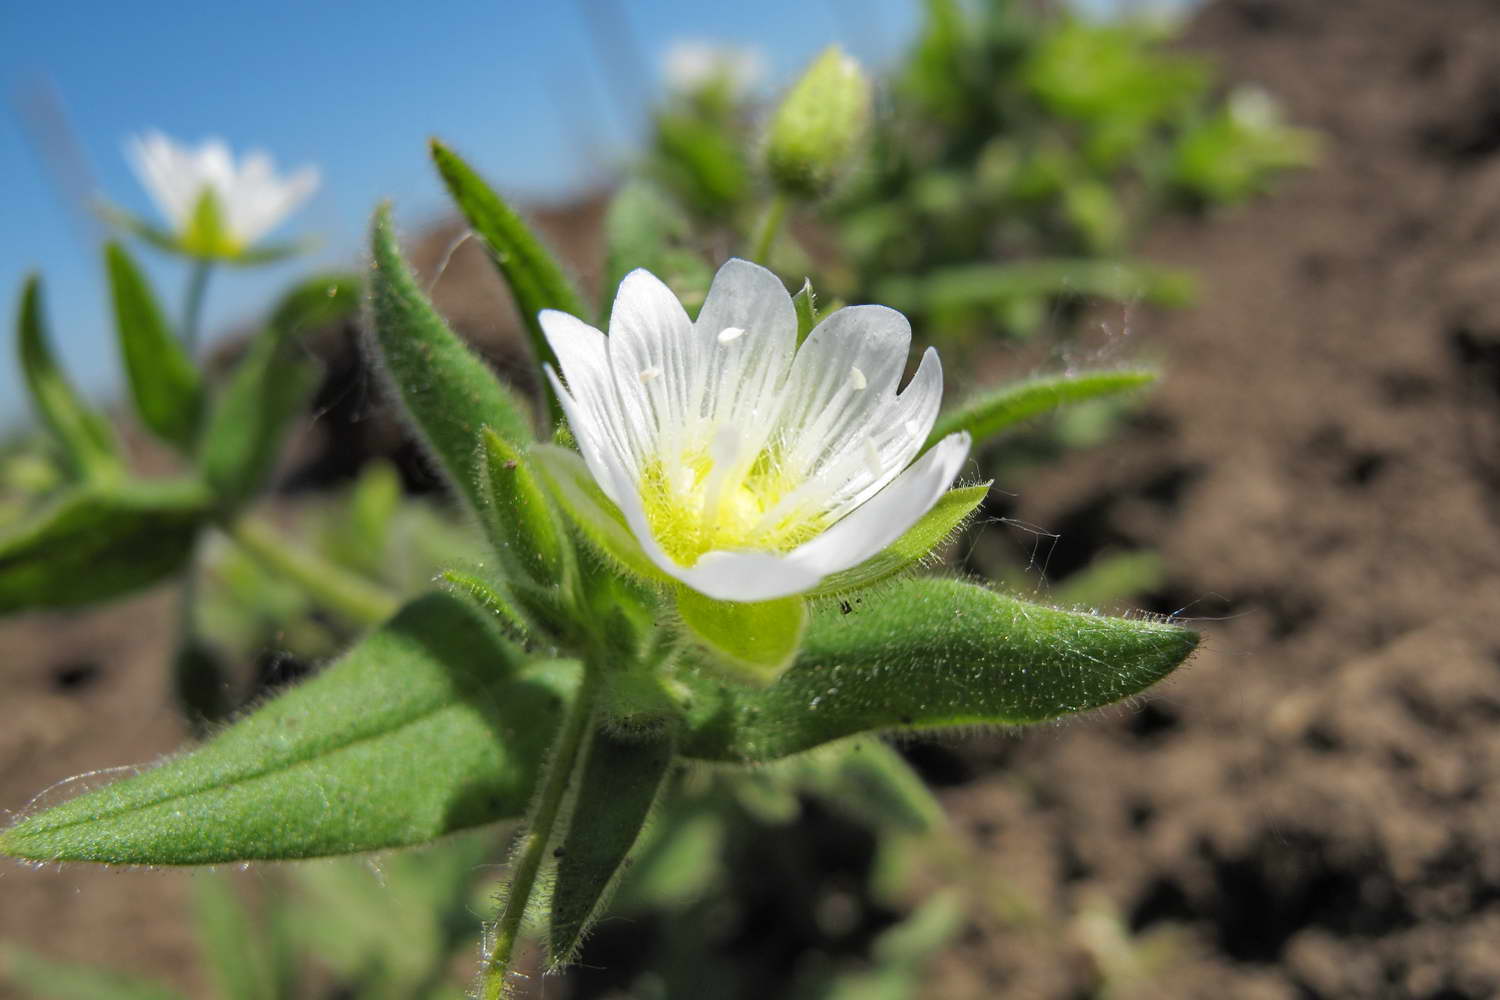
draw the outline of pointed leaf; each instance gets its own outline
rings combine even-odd
[[[627,858],[636,845],[673,760],[672,738],[667,729],[649,736],[619,736],[602,727],[593,732],[579,783],[569,825],[558,851],[549,925],[549,961],[554,969],[572,962],[586,933],[600,917],[627,866]]]
[[[480,447],[480,429],[488,427],[520,448],[530,443],[532,435],[526,407],[448,327],[418,287],[397,246],[387,206],[376,212],[372,228],[373,265],[370,290],[375,352],[412,425],[448,477],[456,493],[476,514],[483,515],[485,498],[482,486],[483,453]]]
[[[580,455],[557,445],[538,445],[531,449],[530,455],[536,462],[538,471],[572,524],[593,548],[612,563],[642,579],[668,584],[674,582],[652,562],[637,542],[619,510],[600,490]]]
[[[104,418],[85,404],[60,368],[53,353],[44,317],[40,277],[30,276],[24,285],[18,321],[18,351],[22,372],[38,415],[60,445],[72,472],[78,478],[110,479],[121,471],[118,446],[111,428]]]
[[[813,597],[841,595],[866,588],[916,566],[958,531],[964,522],[983,501],[991,483],[977,485],[950,490],[925,514],[893,544],[875,556],[856,566],[827,577],[808,595]]]
[[[968,430],[977,445],[1024,421],[1069,404],[1125,393],[1149,385],[1157,379],[1158,373],[1150,368],[1039,377],[1012,384],[979,396],[940,416],[934,426],[924,447],[930,447],[951,433]]]
[[[465,161],[437,140],[431,140],[431,154],[448,191],[474,230],[484,239],[496,266],[510,289],[530,337],[536,361],[559,367],[542,331],[538,316],[543,309],[558,309],[587,321],[592,318],[562,268],[517,214]]]
[[[24,995],[40,1000],[98,1000],[105,997],[111,1000],[181,1000],[181,995],[165,985],[137,979],[118,973],[72,962],[46,959],[13,945],[0,946],[0,983],[9,983],[24,988]]]
[[[204,399],[199,373],[177,339],[173,336],[152,291],[135,263],[117,242],[106,246],[106,257],[113,298],[118,337],[132,398],[144,424],[161,438],[186,452],[195,440]]]
[[[858,611],[845,615],[836,607],[822,609],[813,617],[795,665],[772,686],[759,690],[687,677],[697,688],[691,708],[692,728],[679,749],[685,756],[709,760],[767,762],[857,732],[1034,723],[1112,703],[1143,691],[1182,663],[1198,643],[1197,633],[1170,624],[1059,611],[1014,599],[976,585],[950,580],[922,579],[897,582],[866,597]]]
[[[0,852],[20,858],[162,865],[208,864],[238,860],[304,858],[422,843],[462,828],[518,816],[524,811],[566,702],[576,688],[577,666],[564,661],[525,662],[471,606],[448,594],[430,594],[414,601],[318,676],[278,697],[201,747],[141,775],[108,785],[23,820],[0,835]]]
[[[706,646],[733,676],[747,683],[763,686],[772,682],[792,663],[808,619],[805,601],[799,596],[749,603],[719,601],[680,585],[677,591],[677,610],[689,634]]]
[[[0,614],[34,608],[70,607],[113,597],[153,584],[177,572],[188,560],[197,534],[211,513],[211,498],[197,482],[178,482],[85,486],[67,494],[9,534],[0,535]]]
[[[204,477],[227,508],[237,507],[259,490],[271,472],[287,434],[321,382],[322,366],[304,352],[295,340],[299,334],[329,325],[349,315],[359,306],[359,286],[356,278],[331,274],[302,283],[281,301],[267,328],[252,341],[211,410],[199,448],[198,463]]]

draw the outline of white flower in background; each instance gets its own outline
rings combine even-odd
[[[696,323],[666,285],[647,271],[635,270],[622,281],[611,316],[609,337],[567,313],[547,310],[539,317],[567,384],[548,368],[586,463],[602,491],[618,506],[644,552],[660,570],[713,599],[752,602],[798,594],[880,552],[912,526],[949,487],[969,451],[968,434],[949,435],[912,464],[932,428],[943,391],[937,352],[929,348],[906,389],[895,391],[907,363],[911,328],[900,312],[874,305],[841,308],[819,323],[799,350],[794,304],[777,276],[757,265],[735,258],[717,273]]]
[[[727,84],[732,94],[741,95],[752,89],[766,77],[767,69],[765,57],[761,50],[749,47],[726,45],[694,40],[683,40],[672,43],[663,59],[665,80],[671,89],[691,94],[721,81]]]
[[[262,151],[251,151],[237,165],[225,142],[209,138],[195,150],[178,144],[160,132],[152,131],[128,140],[125,151],[133,168],[186,251],[206,256],[233,256],[276,227],[290,213],[315,192],[321,180],[317,168],[306,166],[285,177],[278,177],[272,159]]]

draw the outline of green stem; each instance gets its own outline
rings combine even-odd
[[[769,256],[785,217],[788,206],[788,199],[786,195],[778,192],[773,197],[766,209],[753,242],[751,260],[769,267]]]
[[[271,570],[294,581],[316,600],[358,626],[377,626],[391,616],[398,606],[397,600],[382,589],[290,543],[264,522],[251,518],[243,518],[223,526],[225,533],[243,549]]]
[[[214,263],[206,258],[194,258],[185,297],[181,336],[189,354],[196,352],[201,320],[202,309],[207,285]]]
[[[502,1000],[506,995],[506,985],[527,904],[532,893],[570,781],[574,773],[592,712],[593,691],[592,674],[586,670],[577,695],[563,722],[547,769],[535,812],[516,850],[511,877],[502,909],[495,926],[492,946],[485,965],[480,992],[480,1000]]]

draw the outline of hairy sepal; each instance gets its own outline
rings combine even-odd
[[[717,669],[739,682],[757,687],[769,686],[792,665],[808,620],[807,604],[800,595],[759,602],[733,602],[717,600],[680,584],[676,591],[676,607],[682,624],[688,635],[702,645]]]
[[[581,456],[571,450],[555,445],[537,445],[529,451],[545,483],[572,525],[591,547],[613,564],[640,579],[664,585],[670,585],[675,582],[654,564],[636,540],[620,511],[599,488]]]
[[[825,578],[808,596],[815,598],[845,595],[869,588],[917,566],[959,531],[965,522],[985,499],[991,483],[986,483],[950,490],[905,533],[886,549],[858,565]]]

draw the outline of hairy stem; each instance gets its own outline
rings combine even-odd
[[[545,776],[534,814],[516,850],[510,882],[502,909],[494,929],[493,943],[485,964],[480,992],[480,1000],[502,1000],[506,995],[506,985],[527,904],[532,893],[564,799],[582,749],[592,711],[593,693],[592,672],[586,672],[578,693],[563,722]]]
[[[777,193],[769,203],[762,218],[752,245],[751,260],[769,267],[769,256],[785,217],[788,206],[788,200],[785,194]]]
[[[274,572],[295,582],[318,602],[358,626],[379,625],[395,612],[399,602],[384,590],[289,542],[264,521],[252,518],[242,518],[224,526],[225,533],[241,548]]]
[[[206,289],[213,265],[212,261],[200,257],[193,262],[185,297],[181,336],[190,356],[196,353],[199,336],[202,310]]]

